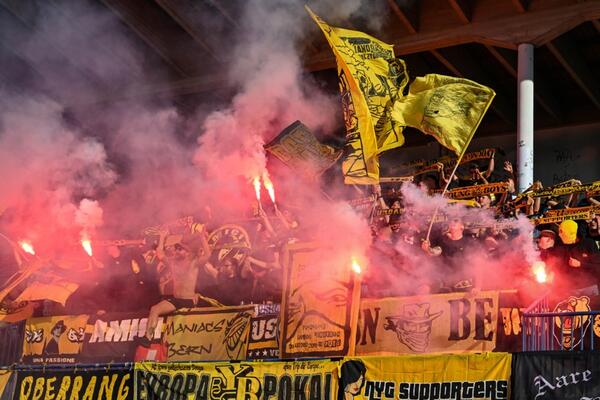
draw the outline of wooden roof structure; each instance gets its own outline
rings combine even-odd
[[[379,32],[370,31],[360,14],[335,25],[364,31],[394,45],[397,55],[404,58],[413,77],[430,73],[440,73],[468,78],[494,88],[498,94],[480,129],[480,136],[492,135],[516,131],[517,47],[519,43],[535,44],[535,128],[540,129],[600,122],[600,0],[370,0],[364,3],[381,11],[383,24]],[[101,94],[101,101],[117,101],[124,97],[173,97],[180,106],[192,108],[208,96],[225,101],[235,92],[222,72],[229,61],[223,39],[234,40],[243,20],[244,0],[81,0],[86,6],[115,16],[149,66],[162,65],[154,80],[137,81],[124,89],[122,80],[115,85],[98,78],[93,69],[82,67],[77,58],[81,55],[62,48],[61,37],[48,33],[46,46],[59,55],[57,63]],[[8,72],[0,67],[0,85],[36,76],[36,66],[14,35],[25,38],[40,30],[40,7],[53,7],[65,23],[85,32],[86,19],[70,18],[68,12],[62,11],[65,0],[0,0],[0,65],[20,66]],[[337,90],[334,58],[324,38],[315,26],[307,34],[301,46],[303,64],[306,72],[313,75],[333,92]],[[114,52],[107,43],[89,43],[112,63],[122,63],[122,70],[133,78],[143,73],[127,64],[127,56]],[[320,1],[314,0],[307,3],[319,13]],[[420,144],[431,139],[421,135],[411,144]],[[289,0],[300,9],[305,2]],[[143,71],[145,77],[153,75]]]

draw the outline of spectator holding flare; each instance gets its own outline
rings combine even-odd
[[[560,266],[564,272],[563,277],[577,287],[591,286],[597,282],[598,269],[600,266],[600,254],[593,240],[578,235],[578,223],[572,220],[565,220],[560,223],[559,228],[559,234],[560,242],[557,246],[557,251],[560,262]]]
[[[436,257],[443,257],[443,266],[451,269],[443,272],[441,282],[441,292],[461,292],[473,290],[477,285],[476,279],[463,271],[463,266],[460,262],[468,248],[475,245],[475,241],[464,234],[465,228],[464,224],[461,219],[455,218],[450,221],[447,232],[440,237],[433,246],[426,239],[422,243],[422,249],[431,256]]]

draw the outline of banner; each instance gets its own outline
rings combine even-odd
[[[342,151],[327,145],[321,144],[307,127],[299,121],[295,121],[294,123],[287,127],[275,138],[263,147],[289,167],[300,174],[309,179],[314,179],[328,169],[340,158]]]
[[[18,371],[13,398],[15,400],[34,400],[45,399],[66,400],[70,399],[95,400],[134,400],[132,369],[118,369],[107,367],[103,368],[58,370],[54,369],[26,371]]]
[[[0,400],[10,400],[13,398],[14,380],[14,373],[8,370],[0,369]]]
[[[165,328],[164,341],[167,347],[167,361],[205,361],[228,360],[242,360],[246,359],[248,339],[250,328],[250,320],[254,313],[254,305],[249,306],[202,308],[189,313],[177,314],[168,317]]]
[[[284,285],[282,298],[280,352],[282,358],[319,357],[341,356],[353,354],[360,296],[360,282],[351,268],[351,260],[349,256],[346,264],[340,261],[331,250],[327,251],[316,243],[296,243],[287,246],[284,250],[283,266],[284,270]]]
[[[82,347],[88,315],[79,315],[77,316],[61,316],[37,318],[32,318],[27,320],[25,328],[25,339],[23,345],[23,358],[25,363],[77,363]]]
[[[25,322],[21,321],[20,323],[7,325],[0,327],[0,366],[9,366],[19,361],[21,357],[23,349],[23,341]]]
[[[590,215],[593,213],[600,212],[600,206],[587,206],[585,207],[578,207],[561,209],[551,210],[546,211],[544,214],[545,217],[568,216],[589,213]]]
[[[335,400],[337,388],[337,374],[339,363],[326,360],[283,362],[199,363],[164,364],[154,363],[135,363],[135,391],[137,400],[190,399],[215,400],[236,399],[287,400],[292,399]]]
[[[486,353],[482,354],[381,357],[346,358],[340,368],[339,389],[338,399],[398,400],[407,399],[431,400],[460,399],[470,400],[475,399],[502,400],[510,398],[511,355],[507,353]]]
[[[346,140],[345,157],[342,167],[346,184],[378,184],[379,174],[378,153],[404,145],[403,125],[392,120],[391,115],[392,104],[401,96],[408,79],[404,61],[395,58],[392,46],[361,32],[330,26],[306,7],[313,20],[319,25],[334,53],[336,58],[346,131]]]
[[[580,185],[571,185],[565,186],[553,187],[543,190],[529,193],[533,198],[539,197],[553,197],[571,194],[571,193],[590,192],[600,190],[600,181],[596,181],[590,184]]]
[[[506,193],[508,190],[508,185],[505,181],[496,183],[477,185],[457,188],[447,191],[445,196],[452,199],[462,199],[475,198],[484,195],[503,193]],[[444,190],[437,190],[433,193],[441,194]]]
[[[580,212],[578,213],[573,213],[561,215],[537,218],[530,220],[536,225],[548,224],[553,223],[559,223],[566,220],[588,220],[592,218],[590,212]]]
[[[415,168],[419,167],[430,166],[439,163],[443,164],[444,166],[448,166],[452,167],[456,164],[457,157],[445,156],[434,160],[428,161],[421,159],[403,163],[401,165],[402,167]],[[492,158],[495,154],[496,150],[495,148],[486,148],[484,149],[467,153],[463,156],[460,162],[460,165],[471,162],[472,161],[484,159],[488,159]]]
[[[38,300],[52,300],[65,306],[66,302],[71,295],[78,289],[79,285],[75,283],[61,280],[57,280],[52,283],[44,283],[36,281],[28,285],[18,297],[16,301],[19,302],[24,302]]]
[[[466,150],[477,128],[495,96],[495,92],[490,88],[466,79],[434,74],[428,74],[423,77],[418,77],[411,83],[408,95],[397,100],[394,104],[391,115],[395,121],[404,126],[411,126],[435,138],[440,144],[454,152],[460,158]]]
[[[451,353],[492,351],[496,346],[498,307],[498,291],[486,291],[473,296],[468,293],[455,293],[434,295],[361,300],[359,327],[356,349],[356,355],[381,355],[427,353]]]
[[[80,362],[91,363],[129,362],[143,360],[166,361],[160,358],[160,345],[152,345],[150,349],[140,348],[136,345],[136,339],[145,336],[147,324],[147,314],[133,313],[109,313],[99,316],[92,316],[87,324],[82,350],[79,358]],[[167,317],[159,317],[153,337],[153,341],[161,341]]]
[[[514,379],[513,400],[592,400],[600,398],[600,354],[596,352],[545,352],[527,353],[518,353],[514,355],[513,372]]]
[[[251,318],[251,325],[250,334],[248,340],[248,346],[247,359],[279,359],[279,328],[280,304],[263,304],[261,305],[256,305],[254,317]]]
[[[8,301],[4,302],[0,302],[0,322],[13,323],[25,320],[31,317],[33,313],[33,304],[30,302],[11,302]]]

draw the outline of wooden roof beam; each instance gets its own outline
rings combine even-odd
[[[175,56],[172,51],[172,43],[159,35],[155,23],[161,18],[155,18],[151,14],[153,6],[139,3],[138,0],[100,0],[120,18],[128,26],[174,70],[181,76],[186,77],[194,75],[197,72],[183,60],[179,57]]]
[[[546,46],[563,67],[596,107],[600,109],[600,88],[599,83],[594,74],[587,66],[586,62],[577,50],[575,45],[564,35],[550,42]]]
[[[471,22],[471,16],[472,10],[470,0],[448,0],[450,5],[459,19],[463,24],[467,24]]]
[[[422,52],[469,43],[478,43],[516,50],[519,43],[530,43],[539,47],[584,22],[600,19],[600,1],[578,3],[539,11],[533,11],[498,19],[471,23],[459,27],[424,33],[420,32],[390,41],[395,45],[395,54],[400,55]],[[306,61],[305,66],[310,71],[335,68],[335,59],[328,48]]]
[[[222,63],[223,61],[218,55],[204,39],[204,33],[197,30],[189,21],[185,13],[181,11],[179,7],[175,4],[173,0],[155,0],[158,5],[173,18],[181,28],[185,30],[194,40],[202,48],[217,62]]]
[[[534,95],[535,99],[544,110],[557,122],[562,122],[563,116],[561,110],[561,108],[555,98],[555,94],[550,92],[548,83],[544,78],[537,75],[534,79]],[[516,80],[517,78],[517,71],[514,66],[516,62],[508,59],[497,49],[493,46],[485,45],[486,48],[510,75]]]
[[[512,0],[513,5],[516,10],[520,13],[524,13],[527,12],[529,5],[530,0]]]
[[[419,16],[420,10],[419,5],[420,1],[409,1],[387,0],[390,7],[395,14],[398,18],[404,27],[410,34],[414,34],[418,32],[419,26]]]

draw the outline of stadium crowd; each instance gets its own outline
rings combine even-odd
[[[361,200],[363,214],[372,234],[367,266],[362,277],[362,297],[402,296],[516,287],[532,280],[531,259],[522,241],[533,240],[535,257],[545,263],[548,275],[556,287],[579,288],[595,286],[600,265],[600,207],[600,192],[574,190],[564,195],[535,196],[545,188],[539,181],[521,195],[515,192],[515,173],[510,162],[504,161],[501,168],[496,168],[494,153],[488,159],[470,162],[448,181],[451,171],[450,164],[434,163],[430,173],[414,175],[414,183],[394,183],[377,186]],[[288,243],[311,239],[310,228],[285,207],[274,206],[266,211],[258,206],[243,224],[225,225],[215,223],[208,207],[190,224],[184,224],[186,232],[179,226],[162,225],[148,233],[145,240],[110,244],[97,248],[85,279],[63,305],[49,300],[37,301],[36,316],[46,315],[151,310],[148,331],[152,331],[158,317],[183,307],[261,303],[278,303],[281,299],[283,250]],[[504,183],[506,188],[500,193],[479,194],[473,198],[448,201],[431,224],[432,216],[419,215],[419,207],[405,198],[405,187],[424,196],[438,195],[447,184],[449,189],[471,188],[492,183]],[[585,219],[575,220],[565,218],[550,222],[539,220],[552,211],[580,208],[589,207]],[[9,292],[6,301],[15,300],[26,285],[27,281]],[[518,221],[528,217],[532,229],[524,233]],[[553,187],[581,186],[581,182],[573,180]],[[482,211],[494,221],[482,223]],[[356,199],[350,199],[349,204],[356,205]],[[461,212],[446,212],[455,208]]]

